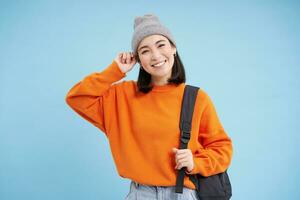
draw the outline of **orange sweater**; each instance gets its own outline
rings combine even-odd
[[[176,186],[175,154],[172,151],[172,147],[179,148],[179,144],[180,132],[179,125],[181,106],[184,88],[185,84],[183,83],[177,86],[170,84],[162,86],[154,86],[153,90],[147,94],[142,93],[137,91],[136,81],[122,81],[115,83],[127,75],[123,74],[114,60],[105,70],[99,73],[93,73],[86,77],[71,88],[66,97],[66,102],[73,110],[104,132],[109,141],[110,146],[114,161],[120,176],[126,178],[133,180],[142,184],[160,186]],[[232,145],[231,140],[227,135],[220,122],[211,100],[207,94],[201,89],[198,93],[192,122],[191,137],[188,147],[192,152],[194,156],[194,168],[190,174],[199,173],[206,176],[225,171],[228,167],[231,161],[232,153]],[[186,175],[184,181],[184,186],[194,189],[196,188]]]

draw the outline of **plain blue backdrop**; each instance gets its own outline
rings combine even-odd
[[[101,71],[110,64],[119,51],[130,51],[134,17],[150,13],[158,15],[163,23],[171,30],[177,43],[177,48],[186,69],[187,83],[199,86],[207,92],[213,101],[223,126],[233,141],[234,149],[233,159],[229,169],[233,190],[233,200],[267,200],[300,199],[299,185],[300,171],[299,148],[300,74],[300,1],[190,1],[149,1],[143,0],[121,1],[23,1],[0,1],[0,172],[0,200],[63,200],[67,199],[78,200],[124,199],[129,190],[129,180],[119,177],[105,135],[70,109],[65,102],[65,95],[72,86],[90,73]],[[127,74],[126,80],[137,79],[137,67]]]

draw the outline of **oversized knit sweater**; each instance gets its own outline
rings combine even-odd
[[[136,81],[119,81],[127,75],[119,69],[117,62],[113,61],[106,69],[101,72],[96,72],[89,75],[72,87],[66,96],[66,102],[77,113],[102,131],[108,139],[112,155],[119,174],[122,177],[130,179],[142,184],[160,186],[175,186],[177,173],[175,159],[175,155],[172,151],[172,147],[179,148],[180,142],[180,130],[179,125],[181,106],[185,84],[169,84],[161,86],[156,86],[147,94],[138,91],[137,85]],[[219,120],[212,102],[207,93],[200,89],[196,100],[192,124],[190,141],[188,147],[193,154],[194,167],[190,174],[194,174],[199,173],[205,176],[211,175],[225,171],[230,165],[232,154],[232,145],[231,140],[224,130]],[[196,188],[186,175],[184,181],[184,186],[193,189]]]

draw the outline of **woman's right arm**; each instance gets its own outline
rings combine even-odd
[[[135,59],[130,56],[128,60],[128,53],[120,53],[108,67],[103,71],[99,73],[93,73],[87,76],[82,80],[76,84],[70,89],[65,98],[67,104],[76,112],[85,119],[93,124],[105,133],[107,134],[104,118],[104,110],[103,103],[104,101],[111,102],[111,103],[104,104],[108,107],[105,109],[110,110],[109,106],[113,106],[113,102],[115,102],[116,90],[115,86],[112,84],[118,81],[125,77],[127,72],[131,70],[135,63]]]

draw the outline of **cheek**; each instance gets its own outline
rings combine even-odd
[[[169,49],[164,49],[166,50],[162,51],[162,54],[169,58],[170,59],[172,59],[173,55],[172,51]]]
[[[148,65],[149,61],[149,59],[145,56],[141,57],[140,56],[140,61],[141,65],[146,66]]]

